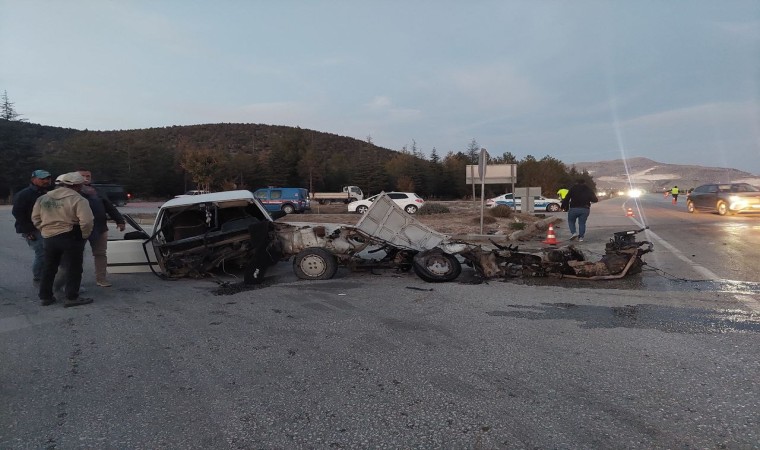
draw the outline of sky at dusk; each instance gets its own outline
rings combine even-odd
[[[660,162],[734,168],[760,175],[760,0],[517,1],[381,0],[260,1],[228,0],[78,1],[0,0],[0,87],[30,123],[89,130],[118,130],[215,123],[254,123],[293,126],[357,138],[394,150],[415,147],[426,154],[465,151],[473,139],[493,155],[510,152],[519,158],[553,156],[568,164],[643,156]]]

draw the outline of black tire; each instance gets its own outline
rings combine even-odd
[[[356,212],[360,214],[365,214],[368,210],[369,209],[368,207],[364,205],[361,205],[356,208]]]
[[[407,205],[404,209],[406,213],[410,214],[414,214],[417,212],[418,208],[414,205]]]
[[[415,273],[422,279],[427,282],[445,282],[452,281],[460,275],[461,271],[461,265],[455,256],[446,253],[441,250],[436,248],[418,253],[413,260],[413,268]]]
[[[282,206],[281,210],[287,214],[291,214],[296,211],[295,210],[294,206],[290,204],[286,204]]]
[[[298,278],[309,280],[325,280],[333,278],[337,271],[338,265],[335,256],[323,248],[312,247],[303,250],[296,255],[293,264],[294,271]]]
[[[559,204],[553,203],[549,203],[551,204],[547,205],[546,210],[548,212],[557,212],[561,210],[561,208]]]
[[[697,212],[697,211],[692,201],[687,201],[687,211],[692,214]]]

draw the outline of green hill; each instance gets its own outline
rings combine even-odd
[[[95,131],[66,129],[14,121],[0,120],[0,197],[4,198],[28,183],[28,173],[37,168],[44,168],[55,174],[83,168],[91,169],[96,181],[122,183],[136,196],[153,197],[169,197],[196,186],[197,170],[189,170],[189,161],[200,159],[213,189],[254,188],[271,185],[304,187],[315,191],[340,189],[343,185],[359,185],[369,194],[403,187],[429,196],[436,191],[440,195],[456,197],[462,194],[453,189],[442,188],[429,175],[435,173],[431,162],[410,153],[394,151],[352,138],[300,128],[257,124],[218,124],[112,131]]]

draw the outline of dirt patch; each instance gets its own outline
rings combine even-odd
[[[444,205],[449,209],[451,213],[428,215],[415,215],[414,217],[422,223],[441,233],[449,235],[474,235],[481,234],[480,225],[480,210],[479,205],[470,201],[451,201],[441,202],[437,201],[433,203]],[[347,213],[346,206],[341,204],[332,204],[330,205],[314,205],[309,213],[289,215],[278,220],[280,222],[309,222],[340,223],[354,225],[360,220],[361,215],[354,213]],[[510,235],[522,226],[512,224],[521,223],[528,225],[539,221],[546,216],[540,213],[534,214],[524,214],[517,212],[510,218],[496,218],[494,223],[484,223],[482,234],[491,235]],[[484,215],[489,218],[490,216],[487,208]],[[545,233],[538,237],[545,239]]]
[[[479,204],[468,201],[437,201],[432,203],[440,204],[449,208],[450,213],[429,215],[415,215],[414,217],[422,223],[441,233],[454,236],[465,235],[481,235],[480,224],[480,213]],[[335,223],[354,225],[363,217],[356,213],[348,213],[346,205],[342,204],[336,204],[322,205],[314,204],[311,211],[303,214],[291,214],[279,219],[278,222],[302,222]],[[484,223],[482,234],[486,235],[507,237],[519,229],[524,228],[531,231],[531,225],[553,215],[540,213],[530,214],[523,214],[516,211],[511,218],[496,217],[494,223]],[[137,213],[131,215],[141,224],[152,224],[156,214],[148,213]],[[546,232],[542,227],[532,231],[532,238],[542,240],[546,238]],[[487,208],[484,217],[491,217]],[[565,215],[560,215],[562,222]]]

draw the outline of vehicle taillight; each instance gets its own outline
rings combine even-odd
[[[131,193],[127,193],[127,197],[128,199],[132,199],[132,195]]]
[[[423,203],[425,201],[423,200],[418,198],[414,200],[416,201],[415,202],[419,203]]]

